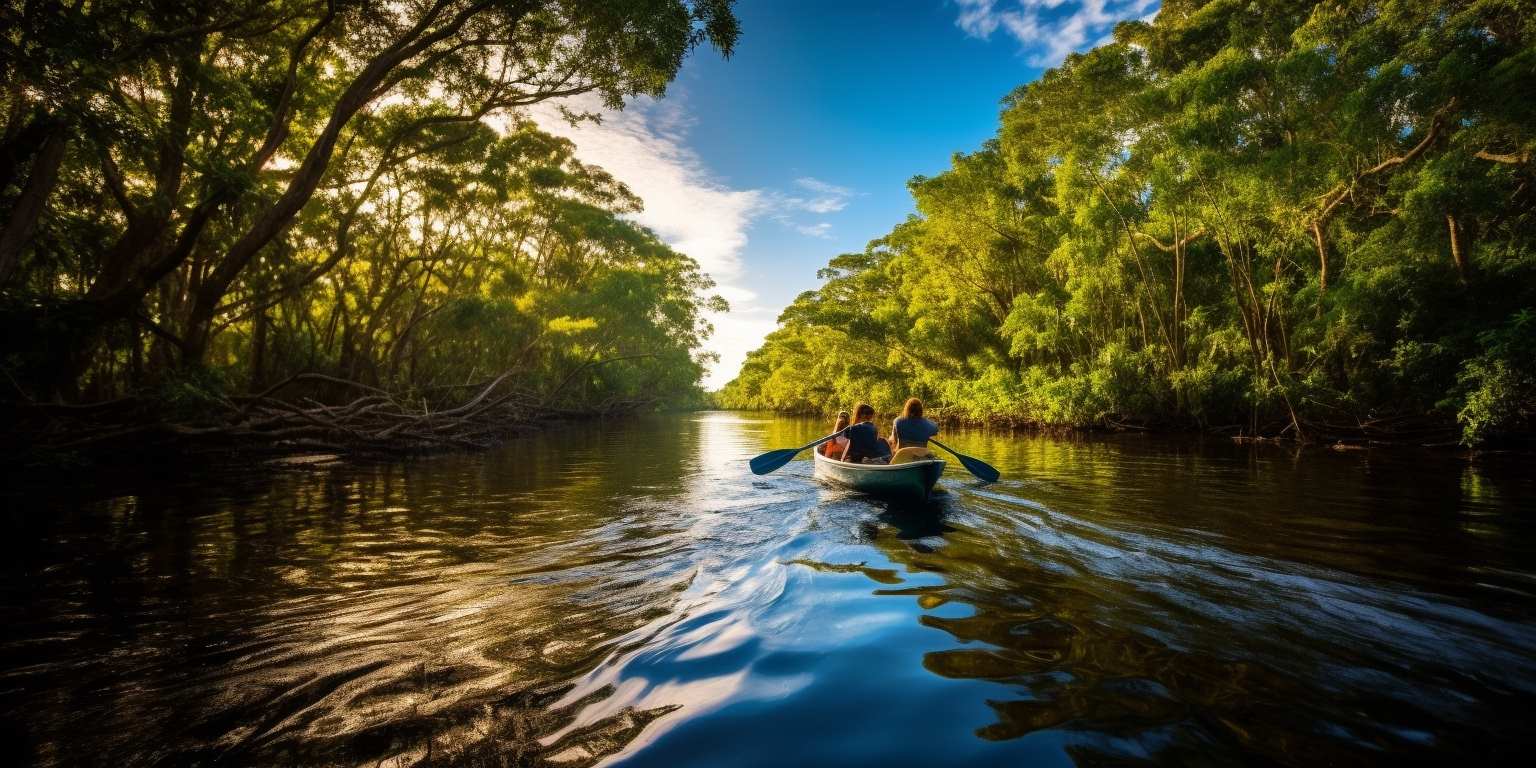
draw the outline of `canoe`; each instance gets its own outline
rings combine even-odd
[[[947,464],[943,459],[922,460],[893,465],[871,464],[856,464],[828,458],[816,450],[814,457],[815,477],[840,483],[862,492],[885,497],[926,500]]]

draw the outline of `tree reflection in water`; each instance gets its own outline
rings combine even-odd
[[[1067,439],[962,432],[946,442],[999,466],[1005,480],[986,487],[952,471],[930,503],[897,507],[815,482],[803,459],[763,478],[746,473],[747,457],[820,437],[824,422],[715,412],[572,426],[511,443],[498,453],[276,472],[234,467],[193,479],[168,473],[106,499],[81,498],[74,488],[10,496],[0,543],[0,722],[14,762],[44,765],[153,763],[646,765],[1202,763],[1359,764],[1387,759],[1500,762],[1530,741],[1523,715],[1536,700],[1531,556],[1536,536],[1522,512],[1536,496],[1530,473],[1395,454],[1311,454],[1172,441]]]
[[[981,739],[1001,741],[1051,730],[1079,763],[1149,759],[1180,764],[1263,758],[1283,763],[1373,763],[1383,751],[1424,747],[1444,726],[1443,715],[1468,711],[1453,696],[1423,697],[1436,678],[1455,673],[1428,649],[1384,632],[1395,625],[1421,619],[1444,624],[1419,630],[1420,635],[1466,630],[1455,610],[1440,613],[1413,594],[1331,581],[1343,575],[1309,568],[1301,575],[1281,573],[1285,565],[1204,547],[1198,560],[1173,542],[1161,553],[1148,539],[1115,541],[1115,532],[1037,505],[1039,525],[1056,529],[1050,537],[1028,538],[1009,526],[1036,527],[1001,506],[966,506],[962,528],[948,524],[956,514],[954,494],[919,505],[888,505],[858,531],[905,572],[942,575],[942,585],[875,589],[874,595],[916,597],[920,624],[947,632],[960,646],[923,654],[923,668],[945,678],[997,683],[996,693],[985,701],[997,720],[975,729]],[[1358,637],[1406,660],[1397,672],[1350,668],[1358,653],[1345,648],[1351,606],[1382,624],[1358,629]],[[1520,668],[1525,697],[1533,693],[1533,663],[1493,644],[1481,650]],[[1494,717],[1517,729],[1520,694],[1489,692],[1507,707]],[[935,616],[927,611],[960,603],[972,611],[966,616]],[[1254,590],[1282,586],[1276,594],[1241,597],[1234,589]],[[1101,568],[1105,560],[1140,562],[1140,567]],[[1508,626],[1509,637],[1534,638],[1529,628]],[[1310,631],[1340,636],[1298,641],[1298,635]]]

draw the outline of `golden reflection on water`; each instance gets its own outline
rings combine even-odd
[[[575,426],[512,442],[497,452],[373,466],[323,466],[281,471],[230,468],[212,482],[153,484],[104,502],[41,495],[19,498],[7,525],[0,708],[22,763],[501,764],[767,764],[1075,762],[1371,762],[1384,756],[1487,758],[1520,742],[1520,713],[1536,700],[1536,563],[1529,475],[1424,456],[1311,453],[1141,438],[1057,439],[962,431],[944,441],[1003,469],[1004,481],[981,487],[953,463],[931,504],[896,507],[815,482],[804,459],[762,478],[746,473],[747,457],[820,438],[826,423],[751,414],[710,413]]]

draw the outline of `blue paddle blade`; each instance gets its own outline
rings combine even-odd
[[[936,440],[930,440],[931,443],[954,455],[968,471],[978,478],[986,482],[994,482],[1000,478],[1000,472],[988,464],[980,460],[957,452]]]
[[[987,482],[994,482],[1000,478],[1000,472],[986,463],[974,458],[964,455],[956,454],[956,456],[967,470],[977,477]]]
[[[749,463],[752,472],[757,475],[762,475],[772,472],[785,465],[801,452],[818,446],[835,438],[838,435],[834,433],[795,449],[781,449],[762,454],[753,459]]]
[[[785,465],[795,457],[803,448],[798,449],[781,449],[762,454],[752,459],[749,463],[752,472],[757,475],[762,475],[770,473]]]

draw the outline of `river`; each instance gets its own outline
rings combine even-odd
[[[745,467],[755,453],[814,440],[826,424],[769,415],[715,412],[558,427],[492,451],[372,465],[246,466],[192,474],[166,466],[110,493],[87,477],[67,488],[6,492],[0,572],[0,733],[10,760],[36,765],[363,764],[714,766],[844,765],[1361,764],[1522,762],[1536,740],[1536,479],[1529,456],[1477,461],[1413,450],[1339,452],[1137,436],[1073,439],[960,431],[945,441],[1002,469],[1002,481],[981,486],[953,461],[928,505],[896,507],[815,482],[808,459],[756,478]]]

